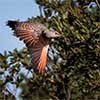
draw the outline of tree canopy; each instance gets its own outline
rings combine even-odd
[[[51,41],[51,48],[49,53],[48,51],[48,60],[46,70],[46,72],[42,75],[37,72],[34,72],[32,67],[30,65],[29,52],[28,54],[27,48],[22,48],[22,50],[17,50],[16,48],[12,51],[1,53],[0,54],[0,76],[2,77],[0,81],[0,99],[14,100],[15,96],[6,88],[7,83],[10,83],[16,86],[16,88],[21,88],[22,92],[21,90],[20,97],[24,100],[93,100],[99,100],[100,96],[100,9],[96,1],[90,0],[36,0],[37,5],[38,4],[40,11],[40,16],[29,18],[27,19],[30,21],[35,21],[40,22],[44,24],[49,28],[52,28],[57,31],[63,35],[63,37]],[[27,70],[27,73],[21,72],[22,68]],[[8,74],[5,73],[7,72]]]

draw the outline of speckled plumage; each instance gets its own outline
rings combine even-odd
[[[53,38],[62,36],[56,31],[50,30],[42,24],[37,22],[26,22],[12,21],[8,21],[7,25],[12,28],[13,31],[14,29],[14,34],[17,38],[18,36],[20,40],[23,40],[27,47],[29,51],[31,60],[33,67],[38,69],[40,73],[43,73],[45,70],[47,55],[48,50],[49,46],[48,38]]]

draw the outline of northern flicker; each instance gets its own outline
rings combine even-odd
[[[20,40],[23,40],[26,45],[27,49],[28,48],[30,55],[32,65],[35,69],[36,67],[40,73],[44,73],[46,64],[47,56],[47,54],[49,46],[49,42],[48,40],[52,38],[60,37],[62,35],[60,34],[56,31],[52,30],[49,30],[47,27],[40,23],[36,22],[27,22],[29,21],[25,22],[13,21],[9,20],[7,23],[7,24],[14,32],[14,34],[17,38],[18,36]]]

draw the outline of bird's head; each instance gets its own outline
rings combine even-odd
[[[52,38],[61,37],[61,34],[59,32],[52,30],[45,30],[44,33],[47,38]]]

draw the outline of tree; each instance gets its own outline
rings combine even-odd
[[[5,84],[9,82],[16,85],[17,89],[19,86],[22,90],[20,96],[25,100],[75,100],[79,99],[80,100],[90,100],[88,99],[98,100],[100,97],[100,43],[100,10],[99,8],[93,0],[36,0],[36,2],[39,6],[40,11],[40,15],[35,18],[34,17],[27,19],[30,21],[38,21],[48,26],[48,28],[52,28],[64,35],[63,38],[60,38],[52,42],[51,40],[51,50],[54,52],[49,52],[48,57],[47,69],[44,75],[39,74],[38,72],[34,72],[30,66],[30,62],[28,52],[26,48],[21,49],[19,52],[16,48],[13,52],[6,53],[8,52],[4,52],[4,54],[0,54],[0,66],[2,70],[0,74],[4,75],[5,71],[9,71],[9,75],[5,76],[3,81],[0,82],[1,91],[6,89],[5,88]],[[21,67],[22,68],[26,68],[28,71],[26,75],[20,72]],[[27,77],[28,73],[31,73],[31,77]]]

